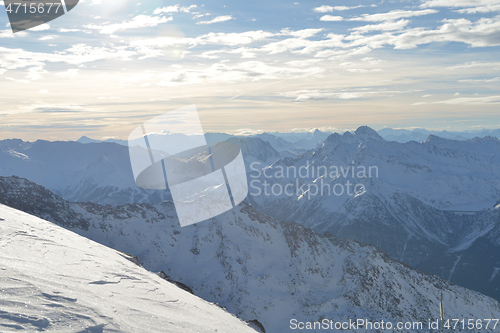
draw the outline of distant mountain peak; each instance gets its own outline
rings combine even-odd
[[[92,139],[84,135],[85,136],[83,136],[76,141],[83,144],[97,142],[97,140]]]
[[[451,141],[451,140],[440,137],[436,135],[431,134],[424,142],[425,143],[433,143],[446,142]]]
[[[356,137],[360,137],[372,139],[380,141],[385,141],[376,131],[371,128],[367,126],[361,126],[356,130],[354,134]]]

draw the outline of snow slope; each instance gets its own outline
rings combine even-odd
[[[446,314],[450,318],[500,318],[500,307],[498,302],[480,294],[449,283],[434,276],[422,273],[391,259],[378,249],[347,240],[341,240],[331,235],[318,235],[311,230],[297,224],[280,222],[255,210],[252,206],[244,203],[219,217],[180,229],[173,204],[169,202],[158,204],[134,204],[116,207],[84,203],[70,203],[25,180],[11,178],[2,190],[7,195],[10,204],[41,215],[93,240],[138,257],[145,268],[155,272],[162,270],[174,279],[192,288],[195,294],[223,306],[243,320],[259,320],[268,332],[279,333],[292,331],[288,325],[292,318],[302,321],[314,321],[326,318],[336,321],[365,318],[375,321],[426,321],[439,316],[439,294],[444,294]]]
[[[256,332],[243,322],[216,306],[186,292],[135,264],[129,256],[96,243],[51,223],[0,204],[0,332],[23,331],[85,332],[91,333],[108,332]]]

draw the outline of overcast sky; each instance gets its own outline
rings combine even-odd
[[[180,3],[171,1],[85,0],[66,15],[29,31],[12,34],[4,7],[0,8],[0,138],[47,139],[78,139],[82,134],[99,139],[106,137],[126,138],[136,126],[162,113],[193,104],[197,106],[205,130],[234,133],[319,128],[334,130],[352,129],[365,124],[377,129],[385,127],[459,130],[481,128],[499,128],[500,122],[500,0],[313,1],[184,1]]]

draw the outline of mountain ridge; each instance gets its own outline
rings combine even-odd
[[[437,316],[440,292],[444,291],[448,316],[500,316],[500,306],[498,302],[477,293],[451,284],[432,275],[421,273],[388,257],[385,253],[373,247],[330,235],[319,235],[300,224],[280,222],[254,209],[251,205],[243,204],[220,216],[190,227],[180,228],[172,202],[157,204],[131,204],[118,207],[71,203],[57,197],[47,197],[62,203],[56,207],[79,214],[89,223],[89,227],[66,224],[73,231],[119,250],[137,256],[146,268],[155,272],[162,270],[174,279],[187,285],[198,295],[210,301],[219,303],[243,320],[258,319],[268,332],[289,332],[289,321],[293,318],[304,321],[313,321],[331,317],[335,320],[346,320],[356,317],[388,321],[424,321]],[[15,202],[15,192],[23,204],[25,193],[44,190],[18,178],[2,178],[1,182],[9,182],[11,203]],[[33,209],[44,203],[42,194],[32,196]],[[57,216],[69,216],[58,211]]]

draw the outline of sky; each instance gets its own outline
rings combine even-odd
[[[48,23],[23,32],[12,33],[5,8],[0,6],[0,138],[75,140],[84,135],[94,138],[126,138],[135,127],[163,113],[196,104],[204,131],[246,134],[267,131],[300,131],[315,128],[334,131],[350,130],[366,124],[374,128],[423,128],[439,130],[467,130],[500,127],[500,0],[470,0],[334,1],[330,0],[288,1],[172,1],[84,0],[65,15]]]

